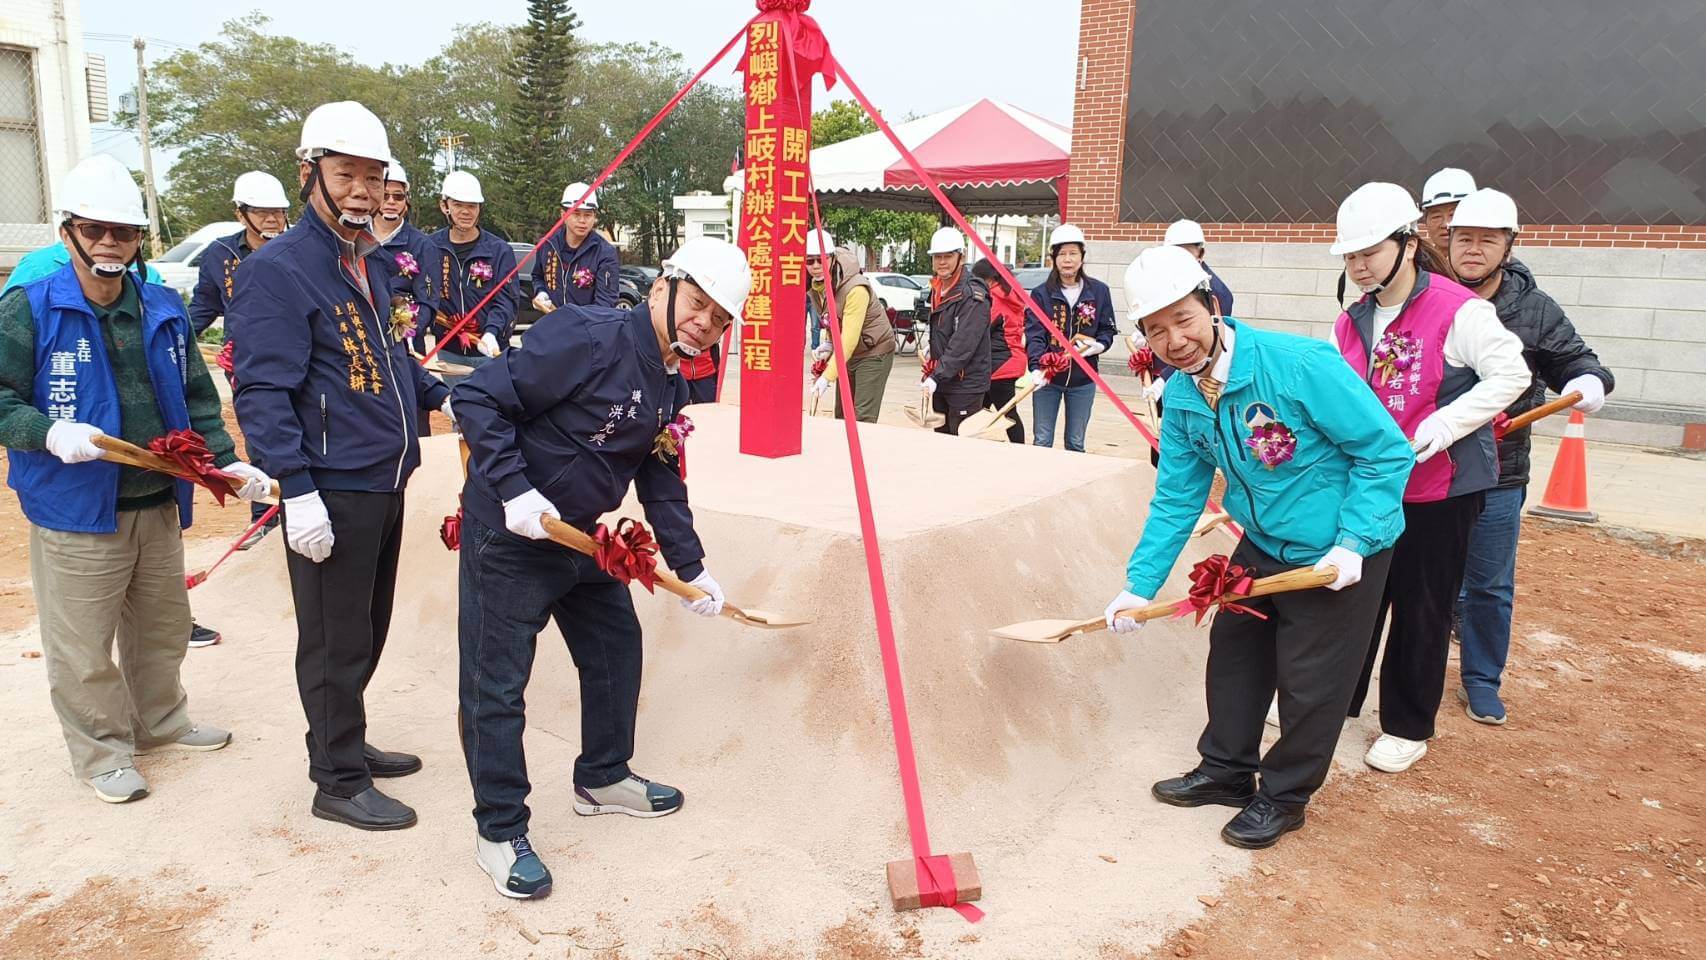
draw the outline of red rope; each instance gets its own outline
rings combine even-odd
[[[202,583],[222,564],[240,548],[240,544],[276,516],[280,509],[280,505],[275,503],[266,510],[263,515],[254,521],[210,567],[197,573],[185,575],[186,589],[192,589]]]

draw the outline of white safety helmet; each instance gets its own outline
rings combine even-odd
[[[1071,243],[1078,244],[1082,251],[1086,246],[1085,238],[1081,229],[1074,225],[1066,223],[1062,223],[1051,232],[1048,245],[1051,254],[1064,244]]]
[[[1426,209],[1440,205],[1459,202],[1477,190],[1476,180],[1467,171],[1457,168],[1444,168],[1428,178],[1422,190],[1422,208]]]
[[[1200,245],[1206,243],[1202,227],[1197,221],[1186,219],[1181,219],[1170,224],[1164,234],[1163,245],[1168,246]]]
[[[1422,215],[1407,190],[1396,184],[1372,181],[1356,189],[1340,206],[1337,213],[1336,239],[1329,249],[1333,256],[1342,256],[1371,248],[1397,233],[1412,232]]]
[[[1178,246],[1165,245],[1143,250],[1126,269],[1124,277],[1124,293],[1128,307],[1127,318],[1141,326],[1142,319],[1172,305],[1196,291],[1209,289],[1209,277],[1193,254]]]
[[[820,245],[820,231],[816,229],[807,231],[805,249],[805,255],[809,257],[820,257],[834,251],[836,243],[832,235],[826,230],[821,231],[822,240]]]
[[[467,203],[483,204],[484,200],[480,182],[474,175],[466,171],[458,170],[447,173],[441,184],[441,198]]]
[[[341,101],[322,104],[311,111],[304,122],[296,155],[300,160],[313,160],[327,153],[334,153],[391,163],[392,157],[385,128],[378,117],[360,103],[353,101]]]
[[[698,236],[688,240],[669,258],[661,263],[662,275],[667,278],[689,279],[729,313],[735,323],[741,323],[744,305],[752,286],[751,272],[746,255],[735,245],[725,240],[707,236]]]
[[[952,253],[963,253],[965,249],[965,238],[955,227],[946,226],[938,229],[933,233],[928,250],[929,255]]]
[[[1513,199],[1502,191],[1483,187],[1462,200],[1454,211],[1449,228],[1468,227],[1509,230],[1513,235],[1519,232],[1518,211]]]
[[[240,207],[247,207],[261,209],[288,209],[289,205],[282,183],[271,174],[261,171],[250,171],[241,175],[235,180],[232,199],[234,203]]]
[[[585,200],[580,203],[579,209],[596,211],[600,208],[596,192],[590,190],[590,185],[584,182],[574,182],[567,186],[562,194],[561,203],[562,208],[569,208],[585,195]]]
[[[399,182],[409,187],[410,182],[405,170],[400,163],[393,159],[387,166],[384,176],[385,182]]]
[[[68,173],[59,192],[59,210],[65,218],[74,217],[105,223],[145,227],[149,223],[141,193],[127,167],[111,156],[99,154],[84,159]]]

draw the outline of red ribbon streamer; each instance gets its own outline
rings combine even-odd
[[[653,592],[657,579],[656,575],[658,544],[643,524],[631,518],[621,518],[614,532],[604,524],[597,524],[592,536],[598,547],[593,559],[600,569],[625,585],[637,579],[648,592]]]
[[[446,548],[451,551],[459,551],[461,529],[463,521],[463,510],[460,506],[454,514],[445,516],[441,524],[440,537]]]
[[[234,494],[229,481],[240,479],[213,466],[213,456],[202,436],[194,430],[172,430],[150,441],[147,450],[170,462],[186,479],[209,490],[220,506],[224,506],[225,498]]]
[[[1048,352],[1041,357],[1040,369],[1047,381],[1051,382],[1058,376],[1066,372],[1071,366],[1071,360],[1066,354],[1059,352]]]
[[[1509,422],[1511,418],[1506,412],[1502,411],[1495,416],[1492,422],[1493,433],[1495,440],[1501,440],[1505,436],[1509,429]]]
[[[1254,584],[1254,570],[1231,562],[1227,555],[1213,555],[1195,564],[1189,574],[1192,585],[1188,597],[1175,605],[1175,619],[1195,614],[1196,624],[1200,625],[1211,609],[1218,605],[1228,612],[1247,613],[1265,620],[1266,615],[1227,598],[1235,596],[1248,596]]]
[[[234,340],[227,340],[216,356],[215,361],[217,366],[228,375],[234,376]]]
[[[1155,358],[1152,350],[1146,346],[1133,352],[1128,358],[1128,366],[1132,373],[1137,374],[1153,368]]]
[[[934,358],[923,360],[921,367],[921,371],[924,378],[932,377],[937,366],[937,362]],[[838,349],[835,351],[838,358],[842,355],[839,346],[839,334],[836,333]],[[835,309],[832,305],[827,312],[834,315]],[[838,371],[842,369],[838,360]],[[814,215],[817,213],[814,204]]]
[[[186,589],[192,589],[204,582],[222,564],[239,549],[239,545],[277,515],[280,509],[280,504],[273,504],[241,534],[233,542],[231,546],[207,570],[185,575]]]
[[[811,367],[811,374],[814,379],[822,377],[827,369],[827,360],[823,359],[815,360]]]

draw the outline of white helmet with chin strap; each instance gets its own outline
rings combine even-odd
[[[371,215],[359,217],[345,214],[332,199],[320,171],[320,159],[329,154],[338,154],[372,160],[390,166],[392,156],[385,127],[378,117],[360,103],[353,101],[339,101],[319,105],[305,118],[296,157],[312,166],[309,177],[302,187],[299,198],[305,203],[317,183],[322,197],[338,222],[347,228],[368,229],[372,221]]]
[[[1195,255],[1181,246],[1163,245],[1142,251],[1127,268],[1124,277],[1124,293],[1128,307],[1127,317],[1135,323],[1142,332],[1142,320],[1198,292],[1210,293],[1210,279]],[[1195,369],[1182,371],[1190,376],[1200,373],[1213,361],[1220,348],[1220,317],[1216,313],[1213,317],[1214,342],[1204,362]]]
[[[964,253],[966,244],[964,235],[958,230],[951,226],[945,226],[938,229],[933,233],[928,250],[929,255],[934,255],[950,253]]]
[[[1328,251],[1335,256],[1345,256],[1375,247],[1390,239],[1397,239],[1401,246],[1414,236],[1422,214],[1406,189],[1396,184],[1384,182],[1370,182],[1356,189],[1340,206],[1337,213],[1336,239]],[[1362,291],[1365,295],[1378,293],[1394,280],[1405,261],[1401,251],[1385,279]],[[1348,273],[1340,276],[1338,298],[1342,306]]]
[[[1426,209],[1446,204],[1460,202],[1476,191],[1477,185],[1472,175],[1461,168],[1447,168],[1442,169],[1428,178],[1424,185],[1422,193],[1422,208]]]
[[[93,273],[105,277],[121,276],[129,265],[122,263],[96,263],[83,247],[71,223],[72,217],[99,223],[144,228],[148,223],[141,192],[127,168],[111,156],[99,154],[87,158],[75,166],[67,175],[60,190],[58,204],[70,245]],[[140,273],[145,273],[142,263],[142,246],[139,242],[134,261]]]
[[[288,211],[289,205],[282,183],[274,176],[263,171],[249,171],[239,176],[234,183],[233,201],[237,208],[239,217],[248,229],[268,240],[278,237],[279,231],[266,231],[256,228],[249,218],[249,211],[253,209],[270,210],[275,209]]]
[[[1085,236],[1080,228],[1070,223],[1062,223],[1051,232],[1048,245],[1049,251],[1052,256],[1062,245],[1069,243],[1077,244],[1082,252],[1086,247]]]
[[[681,359],[690,359],[699,355],[700,349],[681,341],[677,333],[675,307],[679,283],[684,280],[692,282],[729,314],[734,325],[742,322],[742,312],[753,283],[746,255],[735,245],[719,238],[700,236],[689,239],[670,257],[661,263],[661,274],[669,283],[669,297],[666,315],[667,333],[672,351]]]

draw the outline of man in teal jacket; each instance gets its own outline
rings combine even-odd
[[[1267,332],[1215,315],[1206,273],[1189,252],[1164,246],[1143,252],[1126,272],[1129,313],[1160,359],[1180,370],[1166,386],[1159,472],[1147,522],[1128,566],[1126,587],[1106,608],[1107,623],[1118,633],[1131,633],[1142,624],[1120,613],[1142,606],[1158,593],[1191,533],[1218,470],[1226,476],[1225,508],[1246,530],[1230,560],[1264,577],[1302,566],[1337,569],[1337,578],[1329,587],[1263,597],[1244,604],[1255,613],[1220,612],[1210,631],[1206,687],[1209,722],[1197,746],[1202,762],[1186,775],[1156,783],[1151,791],[1160,801],[1184,807],[1215,803],[1243,808],[1221,831],[1228,844],[1252,849],[1270,846],[1304,823],[1304,806],[1328,773],[1344,714],[1353,693],[1390,564],[1392,546],[1403,529],[1402,496],[1414,457],[1405,438],[1373,395],[1326,342]],[[1283,734],[1264,757],[1259,754],[1264,716],[1277,687]]]

